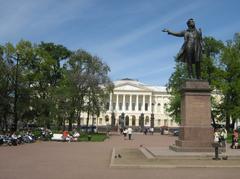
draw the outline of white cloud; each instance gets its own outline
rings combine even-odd
[[[56,0],[52,1],[46,0],[36,1],[28,0],[22,1],[18,0],[14,1],[8,1],[1,4],[0,13],[1,17],[0,21],[1,25],[0,32],[1,39],[5,39],[7,41],[10,39],[14,39],[18,38],[19,39],[26,34],[34,34],[36,35],[40,33],[48,31],[50,29],[54,28],[63,23],[69,20],[73,19],[82,15],[81,12],[82,10],[90,5],[92,1],[82,0],[76,1],[78,0],[70,1],[58,1]]]
[[[154,30],[159,29],[159,31],[163,29],[164,25],[179,18],[181,16],[192,11],[197,9],[201,7],[201,4],[199,3],[194,2],[182,8],[176,9],[178,10],[173,10],[160,18],[158,18],[148,24],[143,24],[142,26],[135,30],[127,34],[117,38],[108,42],[105,43],[107,44],[100,47],[102,49],[116,49],[120,47],[124,46],[132,42],[153,31]]]

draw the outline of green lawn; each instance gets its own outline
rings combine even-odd
[[[89,138],[88,137],[92,138],[91,139],[91,141],[96,142],[101,142],[108,138],[108,136],[104,133],[90,133],[92,134],[81,133],[80,138],[79,136],[78,141],[89,141]]]

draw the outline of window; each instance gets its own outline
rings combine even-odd
[[[136,117],[134,116],[132,116],[132,126],[135,126],[136,124]]]
[[[110,107],[109,102],[107,102],[105,108],[106,110],[110,110],[109,107]]]
[[[140,103],[139,102],[138,110],[141,111],[141,108],[142,104]]]
[[[102,118],[99,118],[99,123],[101,126],[102,122]]]
[[[93,120],[93,124],[96,125],[96,118],[91,119]]]
[[[135,103],[132,103],[132,110],[135,111]]]
[[[161,124],[161,120],[159,118],[158,120],[158,126],[162,125]]]
[[[122,103],[119,103],[119,110],[122,110]]]
[[[113,110],[116,110],[116,103],[113,103]]]
[[[130,110],[129,109],[129,103],[126,103],[126,111]]]
[[[145,125],[148,125],[149,123],[149,118],[150,117],[146,116],[145,123]]]
[[[105,117],[105,121],[106,123],[109,122],[109,116],[107,114]]]
[[[168,126],[168,120],[166,118],[164,121],[164,126]]]
[[[129,116],[126,116],[125,119],[125,125],[128,126],[129,126]]]
[[[148,103],[145,103],[145,111],[148,111]]]

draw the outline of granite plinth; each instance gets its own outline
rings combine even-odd
[[[180,152],[211,152],[215,149],[212,146],[214,130],[211,126],[211,105],[210,100],[211,90],[207,81],[197,80],[187,80],[183,85],[181,91],[181,119],[182,119],[180,128],[179,139],[175,141],[174,145],[170,146],[170,149]]]

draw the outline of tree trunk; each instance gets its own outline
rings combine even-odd
[[[81,111],[78,111],[77,124],[77,129],[80,130],[81,126]]]
[[[45,113],[44,111],[45,117],[45,125],[47,129],[50,129],[51,125],[50,124],[50,115],[48,109],[45,109]]]
[[[15,80],[14,89],[14,95],[15,93],[14,98],[14,115],[13,126],[12,130],[15,131],[17,130],[18,116],[17,110],[18,96],[18,71],[19,59],[17,55],[16,61],[17,59],[16,68]]]
[[[215,118],[212,111],[211,112],[211,117],[214,129],[215,127],[216,129],[216,123]]]
[[[0,126],[2,133],[4,131],[3,118],[1,116],[0,121]]]
[[[72,127],[73,129],[72,125],[74,116],[74,112],[73,110],[70,114],[69,122],[68,131],[72,131]]]
[[[90,110],[88,108],[87,114],[87,118],[86,131],[88,133],[89,119],[90,114]]]
[[[234,118],[232,118],[231,130],[233,131],[235,126],[236,119]]]
[[[230,129],[230,116],[227,112],[226,114],[226,129],[229,133]]]
[[[3,129],[5,132],[5,134],[8,130],[7,117],[7,112],[4,112],[3,119]]]
[[[66,130],[65,121],[65,116],[62,121],[62,130],[65,131]]]

